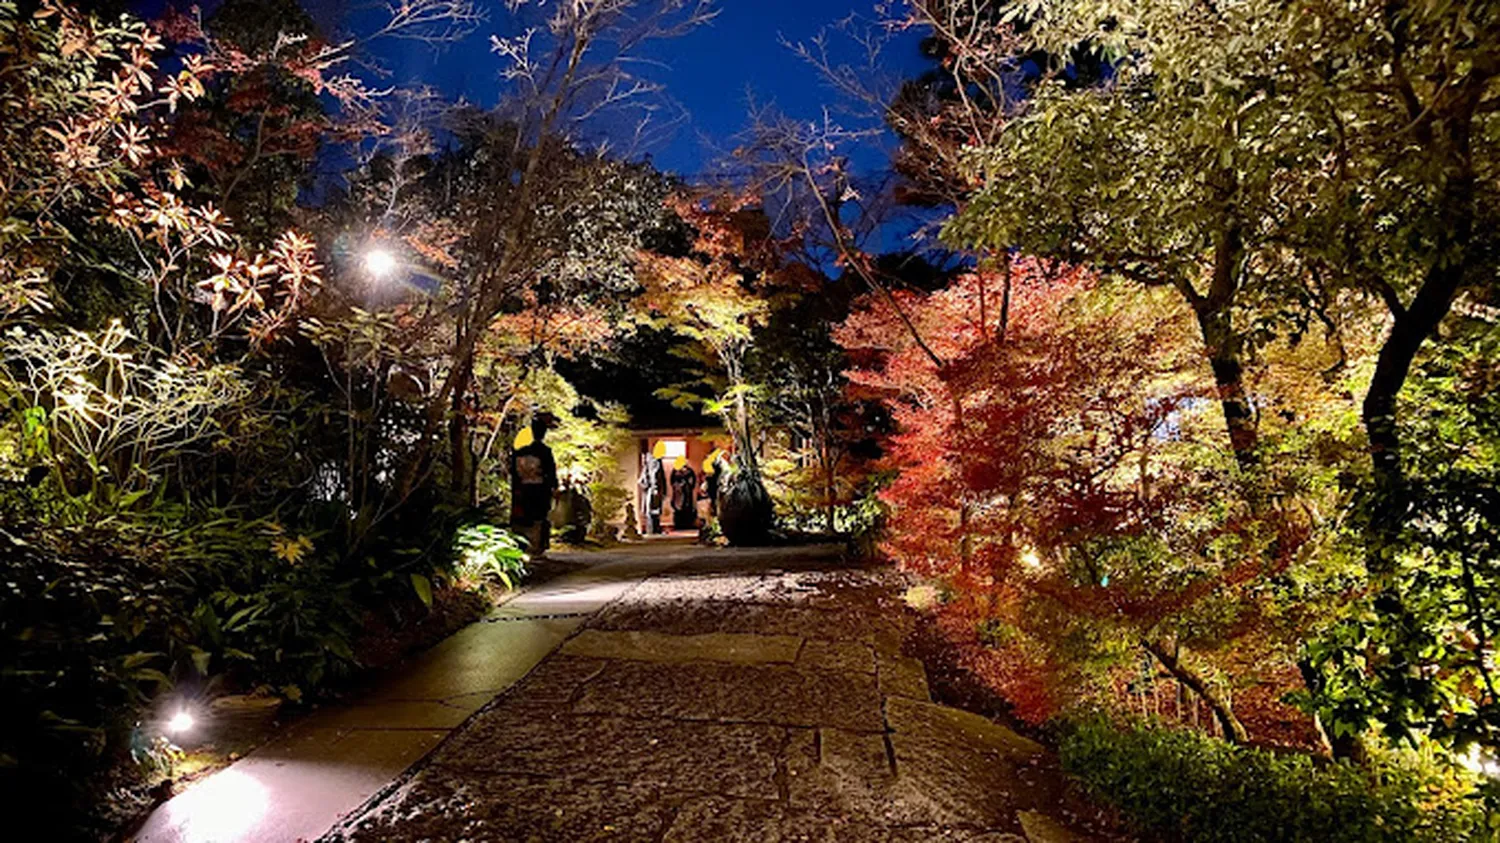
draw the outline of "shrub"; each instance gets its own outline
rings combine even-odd
[[[1062,765],[1096,796],[1117,806],[1145,832],[1193,841],[1458,841],[1495,839],[1475,777],[1414,752],[1384,753],[1362,768],[1346,763],[1320,763],[1308,755],[1280,753],[1229,744],[1192,732],[1155,728],[1118,728],[1101,718],[1072,725],[1061,743]]]
[[[480,582],[497,579],[508,588],[514,588],[526,571],[525,564],[528,558],[522,539],[509,531],[489,524],[474,524],[459,528],[454,537],[455,572],[460,578]]]
[[[601,538],[614,538],[611,523],[624,518],[624,506],[632,497],[613,477],[610,481],[593,482],[588,488],[593,508],[590,529],[591,535]]]

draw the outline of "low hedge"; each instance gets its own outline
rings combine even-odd
[[[1059,748],[1064,768],[1098,798],[1115,806],[1143,832],[1171,839],[1198,841],[1311,841],[1334,843],[1345,841],[1500,841],[1500,812],[1496,812],[1493,787],[1482,788],[1474,776],[1410,753],[1385,753],[1367,766],[1322,762],[1308,756],[1236,746],[1192,732],[1164,728],[1120,727],[1100,719],[1070,725]]]

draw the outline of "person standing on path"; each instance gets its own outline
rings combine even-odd
[[[552,451],[544,442],[547,431],[554,424],[551,414],[541,413],[535,415],[530,424],[532,441],[512,453],[510,468],[512,501],[511,528],[528,540],[530,552],[534,558],[543,557],[549,548],[551,527],[549,516],[558,487],[556,464]]]
[[[645,531],[650,535],[662,533],[661,516],[665,501],[667,481],[661,457],[654,450],[643,455],[644,464],[638,484],[642,491],[645,519]]]

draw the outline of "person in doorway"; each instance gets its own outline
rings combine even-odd
[[[710,515],[715,518],[718,516],[719,498],[721,480],[725,473],[730,470],[730,464],[725,450],[717,441],[714,448],[705,461],[704,467],[706,496],[709,502]]]
[[[638,485],[642,491],[643,505],[645,509],[645,528],[648,536],[662,533],[661,518],[667,484],[664,468],[660,456],[653,451],[643,455],[643,467]]]
[[[554,425],[550,414],[542,413],[534,416],[530,424],[533,441],[513,451],[510,464],[512,508],[511,523],[512,529],[527,540],[532,557],[543,557],[549,548],[551,527],[549,516],[558,487],[556,464],[552,451],[544,442],[547,431]]]
[[[679,458],[674,467],[671,477],[672,492],[673,526],[675,530],[692,530],[698,528],[696,505],[698,479],[697,474],[687,462],[686,458]]]

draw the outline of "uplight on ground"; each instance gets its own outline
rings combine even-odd
[[[388,250],[381,248],[374,248],[367,253],[364,261],[366,270],[372,275],[378,278],[386,278],[393,274],[397,268],[398,262],[394,254]]]
[[[195,719],[191,713],[185,710],[180,710],[170,718],[166,726],[167,733],[177,736],[181,736],[191,731],[194,727],[196,723]]]

